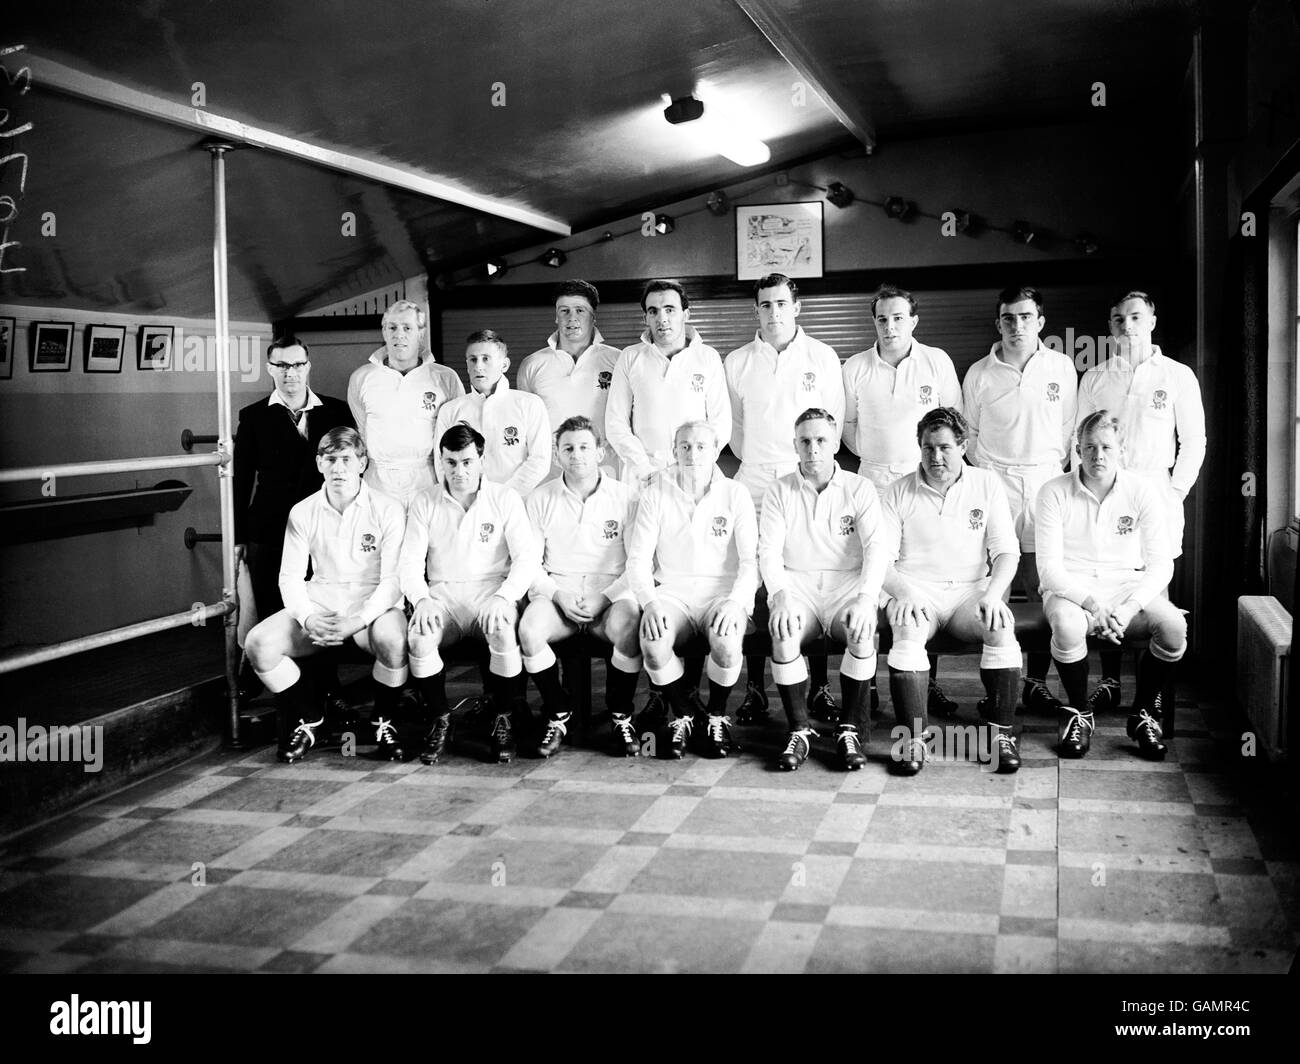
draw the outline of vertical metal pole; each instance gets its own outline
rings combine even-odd
[[[215,309],[218,436],[217,449],[227,459],[218,469],[223,597],[237,606],[224,618],[225,664],[229,720],[229,746],[237,750],[242,747],[239,716],[238,671],[240,652],[237,641],[238,609],[233,504],[233,449],[230,380],[226,209],[224,156],[234,145],[223,143],[212,143],[207,146],[211,153],[214,197],[214,237],[213,246]]]

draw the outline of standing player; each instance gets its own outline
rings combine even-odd
[[[1154,301],[1144,292],[1131,291],[1122,296],[1111,312],[1110,325],[1115,349],[1105,361],[1085,372],[1079,385],[1078,424],[1099,409],[1109,409],[1118,419],[1120,445],[1124,448],[1126,470],[1148,476],[1166,501],[1166,526],[1170,536],[1171,556],[1176,561],[1182,554],[1185,499],[1197,480],[1206,451],[1205,413],[1197,380],[1192,368],[1167,358],[1151,340],[1156,321]],[[1102,681],[1087,701],[1090,709],[1105,711],[1120,708],[1120,650],[1102,650]]]
[[[783,770],[796,770],[808,756],[813,733],[803,697],[808,670],[800,653],[805,642],[826,632],[846,645],[839,676],[847,715],[837,730],[835,749],[845,770],[859,770],[866,761],[862,746],[863,731],[868,725],[867,692],[877,664],[874,640],[877,605],[889,557],[880,504],[871,482],[842,470],[834,460],[841,434],[830,411],[811,407],[796,417],[793,443],[798,459],[797,471],[780,477],[768,488],[763,499],[759,543],[759,567],[769,594],[773,673],[791,731],[776,764]]]
[[[424,331],[427,321],[424,310],[410,300],[400,300],[387,308],[381,321],[385,347],[372,353],[367,364],[354,371],[349,380],[347,401],[371,457],[365,478],[370,486],[391,496],[407,507],[418,492],[433,487],[434,479],[430,465],[436,415],[441,405],[465,392],[454,370],[436,363],[427,349]]]
[[[877,340],[870,349],[854,354],[843,366],[846,411],[843,442],[860,460],[859,474],[873,482],[881,496],[893,481],[916,470],[921,457],[916,438],[916,425],[925,414],[940,407],[961,410],[962,395],[954,364],[946,352],[913,339],[919,321],[918,302],[909,291],[885,284],[873,295],[871,309]],[[958,707],[936,683],[937,657],[930,655],[929,710],[942,717],[953,717]]]
[[[542,481],[551,467],[550,429],[545,404],[537,396],[511,389],[505,373],[510,365],[506,342],[493,330],[480,330],[467,337],[466,360],[471,392],[449,402],[439,411],[436,432],[438,439],[457,422],[464,422],[480,433],[487,441],[483,461],[483,474],[488,480],[509,486],[525,499]],[[435,456],[434,472],[441,478],[440,457]]]
[[[640,637],[648,678],[662,689],[675,718],[667,728],[671,756],[681,758],[694,729],[690,698],[683,685],[684,664],[676,652],[680,644],[698,633],[707,636],[709,693],[701,751],[711,757],[726,757],[731,748],[730,727],[725,714],[726,703],[740,674],[742,645],[758,581],[756,556],[757,530],[752,499],[742,486],[724,476],[715,464],[721,444],[712,423],[692,420],[678,426],[675,436],[676,467],[653,479],[641,494],[628,551],[627,578],[643,610]]]
[[[284,539],[279,585],[285,607],[256,625],[246,639],[246,651],[260,680],[277,698],[278,760],[298,762],[316,742],[316,730],[326,722],[294,660],[343,644],[349,639],[376,657],[372,673],[377,685],[375,704],[378,753],[397,760],[403,756],[391,724],[407,674],[405,620],[400,607],[397,568],[402,539],[403,514],[400,504],[362,484],[367,452],[357,431],[342,426],[325,433],[318,446],[316,464],[325,481],[321,490],[291,507]],[[305,578],[310,563],[313,577]]]
[[[605,344],[596,324],[596,313],[600,300],[597,288],[584,280],[570,279],[557,286],[554,297],[556,330],[548,339],[547,346],[527,356],[520,365],[516,380],[516,390],[538,395],[546,405],[550,426],[558,426],[571,416],[586,416],[599,432],[603,432],[613,369],[620,353],[619,349]],[[607,453],[604,461],[613,468],[618,464],[617,456]]]
[[[982,642],[980,672],[991,713],[999,772],[1015,773],[1021,765],[1013,729],[1021,661],[1013,614],[1003,600],[1017,571],[1020,553],[1011,513],[1000,478],[990,471],[964,465],[968,437],[967,422],[956,409],[941,407],[924,415],[916,431],[922,457],[917,470],[895,481],[885,493],[884,509],[894,563],[885,579],[886,615],[894,640],[887,660],[896,722],[910,736],[895,769],[906,776],[920,772],[925,760],[927,642],[942,630],[965,642]]]
[[[606,694],[617,754],[636,757],[639,747],[631,719],[633,699],[642,664],[638,635],[640,613],[635,597],[621,578],[626,566],[626,541],[636,508],[631,489],[600,468],[606,448],[590,418],[580,415],[563,420],[556,434],[558,459],[563,475],[541,486],[527,499],[526,508],[535,536],[543,549],[543,571],[533,585],[519,629],[524,666],[542,695],[549,722],[538,752],[546,758],[558,751],[566,733],[572,705],[560,684],[559,666],[550,644],[586,630],[612,647]]]
[[[754,340],[726,356],[724,368],[732,415],[731,449],[741,463],[735,479],[750,491],[757,512],[768,487],[778,478],[794,472],[798,465],[785,433],[801,412],[813,407],[827,410],[837,431],[831,457],[839,447],[838,427],[844,416],[844,389],[839,360],[833,348],[807,335],[797,322],[801,309],[796,282],[776,272],[758,279],[753,293],[759,325]],[[747,691],[737,716],[741,723],[764,718],[768,704],[763,681],[764,657],[754,656],[747,660]],[[812,690],[835,709],[826,680],[826,658],[820,654],[812,658],[815,672]]]
[[[1068,458],[1077,402],[1077,376],[1071,358],[1042,344],[1039,336],[1045,324],[1042,295],[1030,287],[1010,287],[999,293],[996,326],[1003,339],[994,344],[989,354],[970,367],[963,382],[964,412],[970,427],[970,461],[976,466],[993,470],[1002,479],[1020,543],[1020,575],[1028,601],[1040,601],[1033,526],[1035,500],[1042,485],[1061,473]],[[1029,655],[1022,702],[1026,708],[1053,712],[1060,706],[1045,686],[1050,655],[1034,653]]]
[[[451,724],[440,648],[469,637],[485,640],[490,651],[489,682],[497,715],[490,730],[492,756],[499,762],[509,762],[516,753],[511,713],[518,713],[514,725],[525,724],[527,707],[523,700],[522,660],[516,633],[519,602],[537,574],[538,552],[520,497],[514,489],[485,479],[483,465],[485,438],[469,425],[455,424],[440,437],[439,456],[443,479],[437,491],[420,493],[410,508],[401,552],[400,575],[402,589],[413,608],[408,634],[411,672],[424,703],[429,728],[420,757],[423,764],[435,764],[444,750]]]
[[[1045,612],[1052,630],[1052,655],[1067,696],[1058,749],[1061,757],[1080,758],[1088,752],[1096,718],[1087,703],[1087,637],[1091,634],[1117,644],[1127,635],[1151,635],[1150,643],[1139,664],[1134,710],[1127,722],[1127,731],[1145,758],[1162,761],[1167,749],[1162,737],[1160,691],[1186,648],[1186,624],[1181,612],[1160,594],[1172,576],[1167,495],[1147,477],[1123,469],[1123,451],[1117,419],[1107,410],[1091,413],[1078,427],[1078,469],[1045,484],[1038,499],[1036,530]]]
[[[646,283],[641,300],[647,328],[638,343],[624,349],[615,364],[606,413],[606,437],[623,462],[623,482],[636,486],[644,485],[651,476],[674,461],[673,427],[689,420],[702,420],[712,425],[720,440],[727,441],[731,431],[731,409],[721,360],[717,351],[704,343],[690,322],[690,301],[680,283],[668,280],[653,280]]]

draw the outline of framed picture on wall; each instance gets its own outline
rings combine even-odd
[[[11,317],[0,318],[0,380],[7,380],[12,378],[15,341],[16,319]]]
[[[73,323],[49,322],[37,322],[32,325],[29,365],[30,372],[66,372],[70,370],[72,343],[74,328]]]
[[[120,373],[122,369],[126,330],[124,326],[100,325],[89,325],[84,328],[84,371],[88,373]]]
[[[167,370],[171,368],[172,351],[174,336],[174,326],[153,326],[140,326],[138,337],[138,352],[137,369],[142,370]]]
[[[819,278],[824,275],[823,201],[735,206],[738,280],[756,280],[769,273],[778,272],[793,278]]]

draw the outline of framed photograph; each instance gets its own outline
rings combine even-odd
[[[120,373],[122,369],[126,326],[90,325],[84,328],[84,371],[88,373]]]
[[[778,272],[793,278],[821,278],[824,270],[823,202],[819,201],[736,206],[737,280],[755,280],[769,273]]]
[[[16,319],[11,317],[0,318],[0,380],[7,380],[12,378],[15,341]]]
[[[29,367],[30,372],[66,372],[70,370],[72,343],[74,328],[73,323],[47,322],[36,322],[32,326]]]
[[[171,367],[174,326],[140,326],[138,337],[138,354],[137,369],[142,370],[169,370]]]

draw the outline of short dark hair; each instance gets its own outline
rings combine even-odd
[[[573,415],[564,420],[555,431],[554,437],[557,447],[562,436],[567,432],[588,431],[592,434],[598,446],[603,446],[605,442],[600,431],[594,424],[590,418],[584,415]]]
[[[654,279],[649,281],[644,285],[640,303],[643,314],[646,310],[646,303],[648,296],[657,292],[672,291],[679,295],[683,311],[689,309],[690,302],[683,286],[675,280],[661,279]]]
[[[792,301],[797,301],[799,297],[797,283],[782,273],[771,273],[760,278],[755,282],[754,293],[754,298],[756,305],[759,301],[759,293],[764,289],[776,288],[784,285],[788,287]]]
[[[453,454],[464,450],[473,443],[480,458],[485,452],[485,437],[466,422],[460,421],[453,425],[445,431],[439,441],[439,449]]]
[[[939,407],[927,412],[920,420],[917,427],[917,443],[921,444],[926,433],[947,427],[952,433],[956,443],[965,443],[969,434],[968,423],[960,411],[952,407]]]
[[[1127,292],[1116,300],[1114,305],[1116,309],[1124,302],[1130,299],[1141,299],[1147,304],[1152,314],[1155,314],[1156,307],[1154,301],[1146,292],[1135,290]]]
[[[491,329],[481,329],[470,334],[466,339],[466,347],[478,343],[490,343],[498,345],[501,349],[503,355],[508,355],[508,347],[505,340],[495,331]]]
[[[1002,306],[1012,304],[1027,299],[1032,300],[1035,304],[1039,315],[1044,314],[1044,302],[1041,293],[1035,288],[1027,286],[1012,286],[1002,290],[997,297],[997,308],[996,313],[1000,315]]]
[[[578,297],[586,299],[594,311],[599,306],[600,300],[597,288],[585,280],[577,279],[568,279],[555,286],[552,302],[558,302],[561,297]]]
[[[808,421],[820,419],[828,421],[833,427],[837,424],[836,420],[830,412],[823,408],[815,407],[805,409],[796,419],[795,424],[796,429],[803,423]]]
[[[1081,446],[1082,442],[1088,434],[1109,429],[1114,431],[1118,435],[1119,429],[1118,418],[1107,409],[1102,408],[1092,412],[1079,424],[1076,436],[1077,444]]]
[[[266,353],[268,360],[274,351],[285,349],[295,346],[299,346],[303,348],[305,354],[309,359],[310,353],[308,345],[293,334],[288,334],[273,339],[267,346]]]
[[[913,295],[909,292],[891,284],[884,284],[879,287],[873,295],[871,301],[871,314],[874,319],[878,302],[884,299],[897,298],[905,299],[909,305],[911,316],[918,315],[919,304]]]
[[[364,441],[356,429],[341,425],[326,432],[318,444],[316,452],[318,456],[336,452],[351,447],[359,457],[366,457],[367,453]]]

